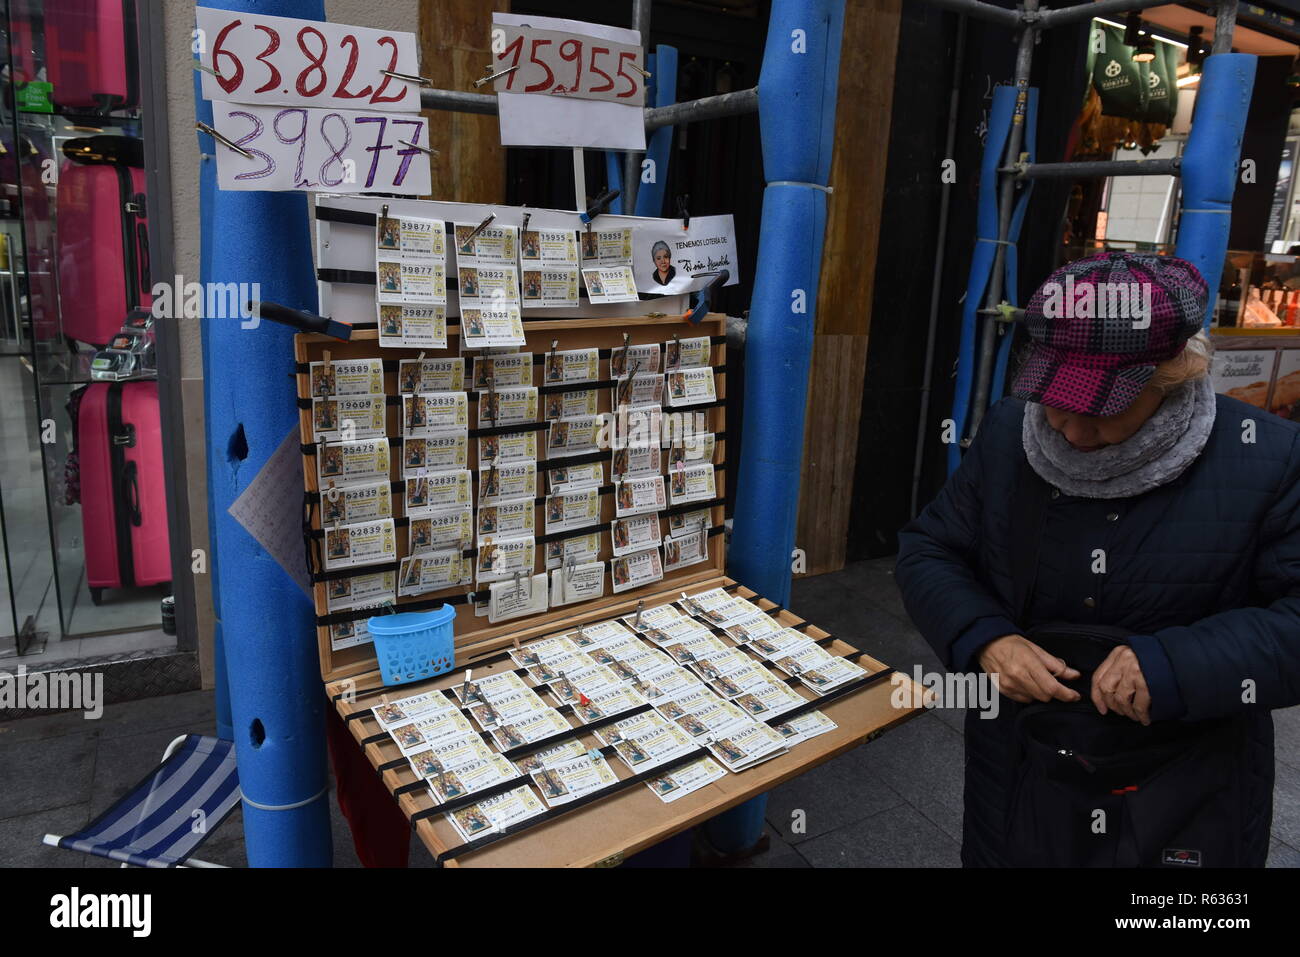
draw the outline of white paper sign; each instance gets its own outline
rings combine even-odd
[[[424,195],[431,192],[431,175],[428,155],[415,147],[429,147],[428,123],[420,116],[398,117],[381,112],[252,105],[213,101],[213,127],[246,152],[247,157],[219,143],[216,147],[219,189],[228,190],[302,190],[340,193],[381,192],[403,195]]]
[[[613,49],[620,44],[622,52],[642,46],[640,32],[567,19],[518,14],[493,13],[493,26],[502,30],[493,72],[513,65],[514,50],[503,56],[507,29],[529,26],[534,31],[554,31],[583,41],[583,77],[576,77],[577,53],[574,45],[538,43],[534,51],[533,40],[545,41],[550,35],[534,33],[521,51],[519,77],[508,89],[508,77],[497,82],[502,145],[581,147],[645,150],[644,107],[627,103],[637,96],[617,97],[630,89],[629,81],[643,89],[643,79],[625,56],[621,61]],[[561,59],[559,72],[550,67],[554,79],[544,85],[549,92],[520,92],[545,80],[548,46],[554,46],[557,56],[571,55],[573,62]],[[616,101],[577,98],[555,90],[556,85],[568,87],[577,78],[580,90],[615,93]],[[606,82],[600,72],[607,73],[614,82],[613,91],[601,90]],[[524,34],[512,32],[511,39]],[[598,52],[608,47],[609,55]]]
[[[418,46],[414,33],[380,30],[332,23],[213,9],[197,6],[199,61],[218,75],[202,72],[202,94],[205,99],[260,104],[285,104],[414,113],[420,110],[418,83],[384,75],[383,70],[418,76]]]

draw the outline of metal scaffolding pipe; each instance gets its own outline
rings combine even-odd
[[[1043,29],[1067,25],[1100,17],[1111,16],[1165,5],[1168,0],[1098,0],[1098,2],[1080,4],[1075,6],[1058,8],[1044,11],[1038,14],[1037,25]]]
[[[1166,175],[1179,175],[1182,161],[1178,158],[1161,158],[1159,159],[1123,161],[1086,161],[1027,164],[1023,166],[1005,167],[998,171],[1018,174],[1018,178],[1055,178]]]
[[[1020,15],[1017,11],[1004,8],[976,0],[928,0],[932,5],[987,21],[993,22],[1012,29],[1018,28],[1021,21]]]
[[[758,89],[756,87],[646,110],[646,128],[647,132],[671,125],[679,125],[758,112]]]
[[[421,90],[420,99],[422,109],[440,110],[487,115],[496,115],[498,111],[498,100],[495,94],[483,94],[449,90]]]
[[[622,208],[629,215],[635,215],[637,196],[640,183],[641,164],[645,154],[641,151],[624,151],[623,161]],[[632,28],[640,33],[642,48],[642,64],[648,64],[650,19],[651,15],[651,0],[633,0],[632,13]]]
[[[1238,11],[1238,0],[1221,0],[1217,7],[1214,37],[1211,51],[1212,55],[1231,52]]]

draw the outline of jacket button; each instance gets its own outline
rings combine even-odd
[[[1112,522],[1117,521],[1119,516],[1117,512],[1112,511],[1106,515],[1106,520]]]
[[[1054,500],[1059,498],[1060,494],[1059,489],[1053,488],[1050,494],[1050,498]]]
[[[1094,608],[1097,603],[1093,597],[1089,596],[1084,599],[1084,603],[1086,607],[1090,608]]]

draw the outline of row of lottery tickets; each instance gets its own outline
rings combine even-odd
[[[647,779],[647,785],[662,801],[671,802],[725,775],[751,768],[837,726],[820,711],[809,711],[783,722],[779,716],[807,702],[785,679],[793,678],[819,697],[868,674],[849,660],[831,654],[802,632],[786,627],[751,602],[718,589],[528,643],[510,652],[515,669],[461,682],[446,691],[431,691],[374,705],[373,714],[439,804],[458,802],[480,790],[518,781],[518,786],[448,813],[446,818],[466,842],[492,834],[591,793],[616,785],[619,779],[601,751],[591,751],[573,737],[528,753],[529,745],[626,712],[636,712],[591,732],[634,775],[702,751],[699,757]]]
[[[321,504],[328,613],[381,608],[397,600],[464,585],[488,589],[474,610],[494,623],[604,596],[608,582],[615,594],[659,580],[668,572],[707,560],[711,521],[708,503],[716,501],[715,438],[698,406],[718,401],[708,336],[611,349],[608,378],[602,380],[600,351],[593,348],[539,354],[495,351],[398,361],[402,479],[392,484],[383,360],[377,357],[310,362],[311,413]],[[363,618],[331,624],[331,645],[337,650],[370,641]],[[616,514],[608,530],[610,562],[600,560],[606,533],[590,528],[599,525],[607,460]],[[398,562],[398,530],[393,498],[401,495],[406,529],[406,556]],[[539,533],[535,504],[543,504],[544,573],[534,575]],[[610,382],[610,404],[618,413],[597,413],[599,382]],[[477,475],[468,467],[471,440],[476,443]],[[549,468],[538,471],[540,434]],[[532,383],[537,365],[542,366],[544,393]],[[470,420],[487,433],[470,439]],[[359,571],[380,564],[396,568]]]
[[[523,346],[522,308],[578,308],[580,281],[593,305],[639,300],[632,271],[632,229],[584,230],[553,230],[454,223],[455,281],[460,311],[461,335],[469,347]],[[375,232],[376,304],[380,343],[384,347],[446,348],[447,344],[448,239],[443,220],[379,216]]]

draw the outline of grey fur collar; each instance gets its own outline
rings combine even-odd
[[[1208,377],[1188,382],[1168,395],[1152,416],[1131,437],[1121,443],[1092,452],[1078,451],[1048,423],[1042,404],[1026,402],[1022,431],[1023,444],[1031,467],[1045,481],[1069,495],[1105,499],[1124,498],[1140,494],[1174,480],[1197,458],[1208,440],[1215,419],[1216,398]]]

